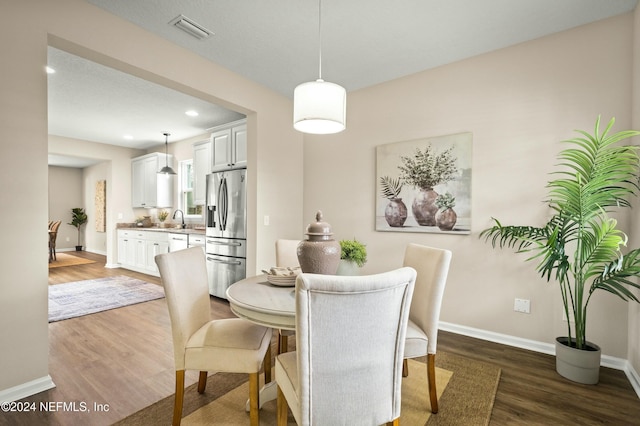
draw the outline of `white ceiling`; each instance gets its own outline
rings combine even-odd
[[[627,12],[635,8],[637,0],[402,0],[323,0],[322,5],[322,75],[324,79],[344,86],[350,92],[397,78]],[[215,0],[89,0],[87,1],[290,98],[296,85],[318,78],[318,2],[314,0],[280,0],[258,1]],[[172,132],[170,142],[199,134],[216,124],[239,118],[233,113],[199,100],[50,48],[50,66],[61,68],[49,78],[49,129],[52,134],[118,145],[146,148],[162,143],[164,131]],[[181,13],[214,33],[211,37],[199,41],[169,23]],[[201,114],[196,120],[183,115],[187,109],[198,109]],[[134,135],[134,141],[122,140],[123,133]]]
[[[48,76],[48,134],[132,148],[145,149],[164,144],[165,139],[164,132],[170,133],[169,143],[203,134],[209,128],[243,118],[243,115],[207,102],[76,56],[49,46],[48,53],[48,66],[56,71]],[[102,160],[60,155],[49,153],[49,165],[84,168]],[[184,113],[190,110],[197,111],[199,115],[193,118]],[[123,135],[130,135],[132,139],[125,139]]]

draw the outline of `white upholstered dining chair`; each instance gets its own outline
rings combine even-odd
[[[281,267],[293,267],[300,266],[299,261],[297,255],[297,247],[301,240],[279,239],[275,241],[276,257],[276,266]]]
[[[406,329],[416,273],[412,268],[401,268],[396,270],[368,276],[344,276],[309,274],[298,275],[295,288],[296,308],[296,351],[281,354],[276,357],[275,376],[278,388],[277,405],[278,426],[286,425],[289,407],[298,425],[364,425],[399,424],[401,400],[402,362]]]
[[[297,247],[301,240],[282,239],[278,239],[275,244],[276,254],[276,267],[293,267],[300,266],[297,254]],[[286,352],[288,347],[288,338],[295,335],[295,332],[288,330],[278,330],[278,334],[277,353]]]
[[[173,425],[179,425],[181,421],[184,392],[185,370],[199,370],[198,393],[204,393],[208,371],[243,373],[249,373],[250,401],[250,425],[259,426],[259,383],[258,376],[263,364],[265,371],[265,383],[271,381],[271,357],[270,344],[273,330],[238,318],[211,320],[210,301],[205,258],[200,246],[189,249],[158,255],[154,258],[159,268],[171,319],[176,375],[176,389],[173,419]],[[244,409],[244,405],[237,408]]]
[[[404,353],[403,376],[408,376],[408,368],[407,359],[426,356],[428,388],[432,414],[438,413],[438,403],[436,391],[435,372],[435,358],[437,346],[438,329],[439,319],[442,301],[452,255],[451,251],[412,243],[406,246],[403,266],[415,268],[417,274],[414,293],[411,305]]]

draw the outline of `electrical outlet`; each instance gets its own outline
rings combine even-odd
[[[514,304],[514,311],[529,314],[530,312],[530,300],[516,298]]]

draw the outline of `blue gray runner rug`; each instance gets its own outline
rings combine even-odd
[[[126,276],[109,277],[54,285],[49,285],[49,322],[53,322],[86,315],[162,298],[164,297],[164,291],[161,286]]]

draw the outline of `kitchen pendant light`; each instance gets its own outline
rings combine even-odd
[[[317,134],[331,134],[343,131],[346,126],[346,91],[342,86],[329,82],[325,82],[322,78],[322,44],[321,21],[321,0],[319,0],[319,16],[318,20],[319,36],[319,77],[316,81],[299,84],[294,91],[294,128],[304,133]]]
[[[170,133],[162,133],[165,137],[165,166],[157,173],[160,174],[167,175],[167,176],[171,175],[175,175],[176,173],[172,168],[168,166],[168,136],[170,136]]]

